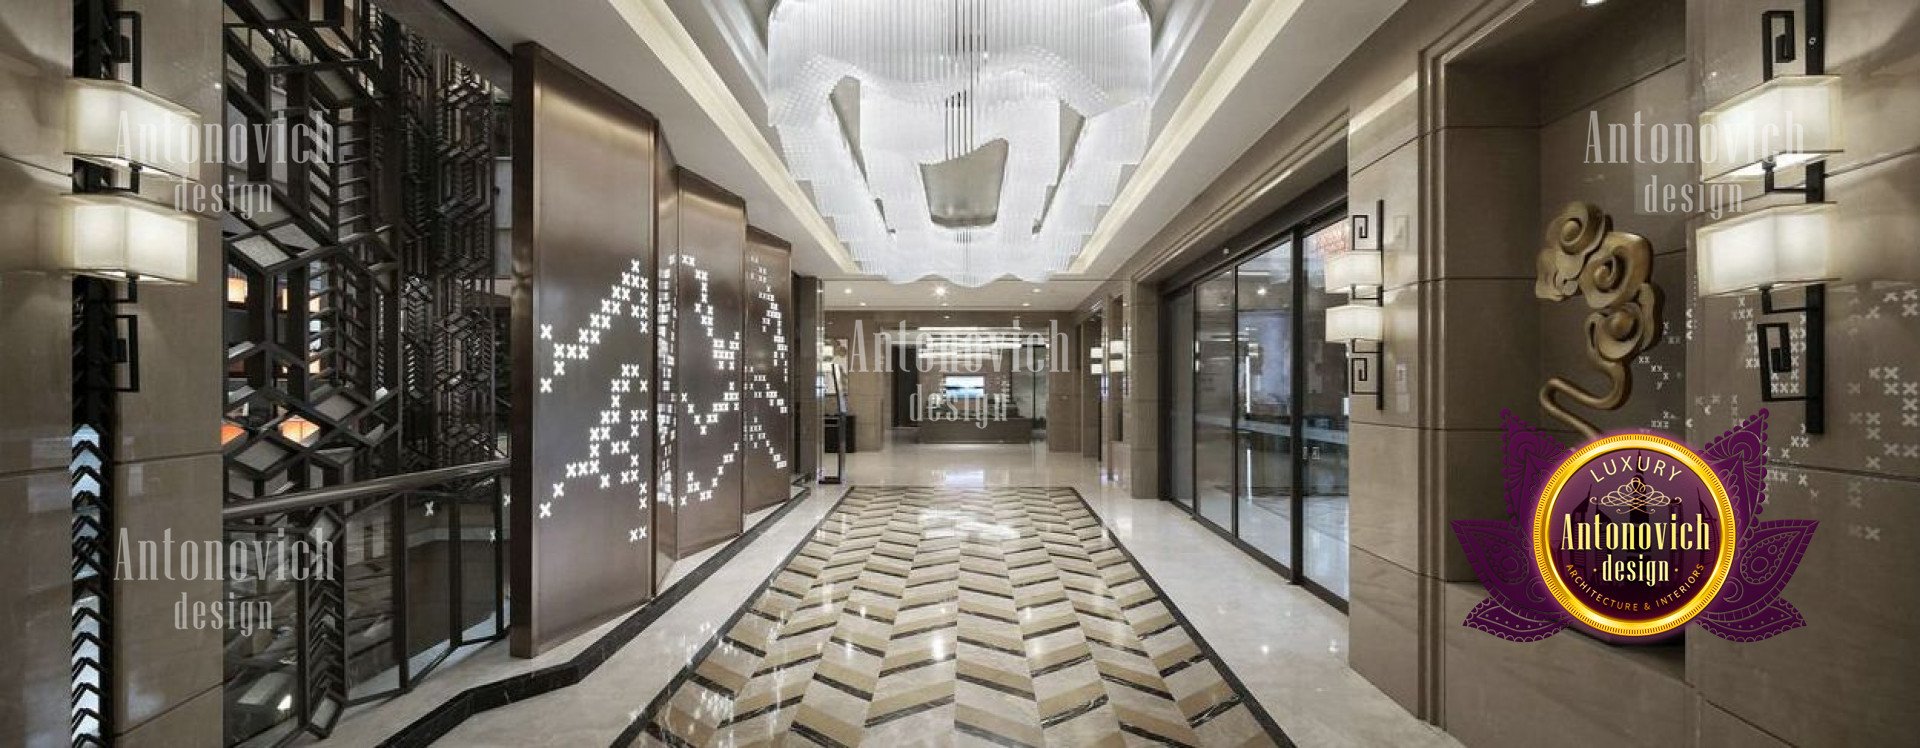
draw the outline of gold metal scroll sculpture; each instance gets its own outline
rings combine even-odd
[[[1629,362],[1658,343],[1661,330],[1662,291],[1651,280],[1653,253],[1650,241],[1636,234],[1612,231],[1612,219],[1598,207],[1587,203],[1571,203],[1547,225],[1546,246],[1538,253],[1536,297],[1556,302],[1580,295],[1593,311],[1586,319],[1588,358],[1609,379],[1610,389],[1601,394],[1592,393],[1561,377],[1548,378],[1538,395],[1544,411],[1592,439],[1601,433],[1594,424],[1571,413],[1558,401],[1557,394],[1587,408],[1608,411],[1620,409],[1631,396],[1632,385]]]

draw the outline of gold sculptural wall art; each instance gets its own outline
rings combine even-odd
[[[1658,344],[1662,325],[1662,290],[1651,280],[1653,252],[1650,242],[1640,235],[1612,230],[1612,219],[1596,205],[1578,202],[1567,205],[1547,226],[1546,245],[1538,254],[1535,296],[1555,303],[1580,296],[1592,311],[1585,320],[1587,359],[1608,378],[1609,388],[1596,394],[1561,376],[1550,377],[1538,392],[1543,411],[1591,439],[1600,436],[1600,428],[1568,410],[1561,397],[1586,408],[1604,411],[1619,410],[1632,395],[1631,360]]]

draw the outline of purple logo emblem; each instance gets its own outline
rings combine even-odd
[[[1779,595],[1811,542],[1815,520],[1759,520],[1765,500],[1765,410],[1697,452],[1662,435],[1632,433],[1601,438],[1573,450],[1527,423],[1504,413],[1506,437],[1505,494],[1509,516],[1504,520],[1462,520],[1452,523],[1469,561],[1491,596],[1471,612],[1463,624],[1512,641],[1538,641],[1570,625],[1611,642],[1646,643],[1676,635],[1689,622],[1731,641],[1756,641],[1805,625],[1803,617]]]

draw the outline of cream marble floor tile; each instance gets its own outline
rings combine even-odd
[[[1069,453],[1048,453],[1043,445],[893,445],[848,456],[848,483],[858,486],[1063,486],[1075,489],[1290,738],[1301,746],[1454,746],[1458,744],[1436,728],[1412,717],[1346,665],[1347,618],[1309,593],[1291,585],[1187,516],[1172,503],[1133,499],[1120,484],[1101,480],[1096,463]],[[581,684],[473,716],[438,744],[459,746],[606,745],[619,735],[806,537],[841,494],[837,487],[822,487],[800,505]],[[334,744],[371,745],[403,723],[345,722]],[[1130,612],[1152,617],[1162,610],[1150,604]],[[877,527],[869,544],[886,551]],[[492,663],[493,670],[525,662]],[[1007,554],[1016,559],[1046,554]],[[1022,596],[1041,588],[1016,589]]]

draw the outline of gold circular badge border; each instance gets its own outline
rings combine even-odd
[[[1629,434],[1600,439],[1587,445],[1563,461],[1543,489],[1537,501],[1532,540],[1535,562],[1549,591],[1565,610],[1577,620],[1599,631],[1622,636],[1650,636],[1672,630],[1690,621],[1715,599],[1731,569],[1737,538],[1730,499],[1723,484],[1704,459],[1682,444],[1662,437],[1640,434]],[[1549,539],[1552,511],[1559,493],[1575,472],[1600,456],[1629,449],[1642,449],[1661,453],[1683,464],[1710,489],[1719,518],[1720,545],[1716,563],[1706,585],[1683,607],[1655,619],[1637,621],[1614,618],[1598,611],[1575,597],[1552,559]]]

